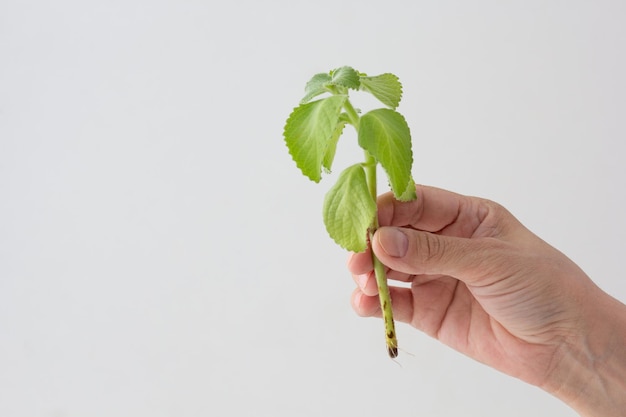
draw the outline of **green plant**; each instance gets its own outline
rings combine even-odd
[[[291,155],[303,174],[315,182],[320,182],[323,171],[330,172],[335,155],[337,144],[346,124],[353,126],[357,133],[359,146],[364,150],[365,160],[344,169],[331,189],[327,192],[323,207],[323,218],[328,233],[341,247],[354,252],[366,251],[369,241],[378,227],[376,199],[377,195],[377,167],[379,163],[386,173],[395,198],[401,201],[408,201],[416,198],[416,191],[411,172],[413,160],[410,131],[404,117],[396,111],[402,96],[402,86],[397,76],[387,73],[375,76],[368,76],[350,67],[345,66],[331,71],[314,75],[306,85],[304,98],[288,117],[284,129],[284,139]],[[394,359],[399,353],[385,268],[372,253],[374,268],[384,322],[388,354]],[[350,90],[369,92],[385,106],[362,114],[352,105],[349,96]],[[321,95],[327,96],[311,101]]]

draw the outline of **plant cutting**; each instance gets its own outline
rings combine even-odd
[[[323,205],[323,218],[326,229],[333,240],[344,249],[355,252],[364,252],[378,227],[377,204],[377,166],[381,165],[387,176],[389,185],[396,199],[403,201],[416,199],[416,188],[411,173],[413,161],[410,130],[404,117],[396,110],[402,98],[402,86],[397,76],[389,73],[373,76],[369,76],[345,65],[326,73],[315,74],[306,84],[304,96],[298,106],[293,109],[286,122],[283,135],[290,154],[298,167],[306,177],[317,183],[321,180],[322,173],[330,173],[339,140],[346,125],[350,125],[356,130],[359,146],[364,150],[364,160],[347,167],[340,173],[336,182],[326,194]],[[385,267],[372,252],[372,257],[384,323],[387,350],[390,357],[395,358],[398,354],[398,346]],[[349,96],[350,91],[362,91],[372,95],[384,106],[362,114],[353,105]]]

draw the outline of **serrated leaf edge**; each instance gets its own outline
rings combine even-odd
[[[358,142],[361,147],[372,154],[384,169],[395,197],[403,196],[406,192],[408,185],[411,181],[411,171],[414,160],[412,149],[412,141],[410,129],[404,116],[395,110],[384,108],[378,108],[370,111],[361,117],[361,124],[366,116],[373,117],[375,121],[385,120],[374,115],[383,112],[387,113],[388,112],[392,113],[396,116],[399,116],[403,123],[403,129],[406,128],[406,133],[408,134],[409,142],[409,149],[408,156],[409,160],[408,169],[408,180],[407,185],[401,188],[402,192],[398,191],[398,185],[395,181],[392,183],[390,174],[389,176],[388,166],[381,161],[380,162],[379,156],[376,152],[372,152],[372,148],[366,147],[361,135],[364,131],[363,128],[359,129],[359,135]],[[392,154],[397,154],[397,152],[392,152]],[[393,186],[395,183],[396,187]]]
[[[392,73],[384,73],[374,76],[366,76],[364,75],[360,76],[360,85],[359,90],[364,91],[371,94],[382,103],[390,108],[395,110],[399,105],[402,99],[403,95],[403,86],[398,76]],[[363,79],[373,79],[382,77],[384,76],[391,76],[397,83],[399,87],[399,95],[398,99],[391,102],[380,98],[378,94],[376,94],[370,90],[366,83],[363,83]]]
[[[321,182],[321,174],[324,167],[324,162],[326,158],[330,141],[332,140],[336,132],[338,125],[343,122],[341,118],[341,109],[345,101],[349,97],[342,95],[335,95],[306,103],[302,103],[298,106],[293,108],[286,121],[283,128],[283,138],[289,153],[296,165],[304,176],[317,183]],[[307,173],[297,157],[294,154],[295,149],[292,149],[289,145],[289,138],[287,131],[293,116],[296,112],[304,106],[311,105],[323,100],[331,99],[334,97],[340,97],[344,100],[339,107],[336,124],[331,133],[325,140],[325,147],[318,171],[316,171],[316,175],[312,176]]]

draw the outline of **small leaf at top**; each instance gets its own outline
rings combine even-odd
[[[353,89],[358,89],[360,85],[360,77],[358,72],[352,68],[347,66],[344,66],[331,71],[331,77],[332,79],[331,84],[335,85],[339,85],[345,87]]]
[[[413,160],[410,131],[405,119],[401,114],[391,109],[382,108],[368,112],[361,117],[358,136],[359,145],[373,156],[382,166],[386,171],[394,196],[399,199],[404,196],[412,180],[411,173]]]
[[[286,144],[292,157],[304,175],[316,182],[320,181],[322,168],[329,146],[334,139],[342,107],[347,97],[339,94],[301,105],[295,108],[287,119],[283,133]]]
[[[402,86],[397,76],[390,73],[386,73],[376,76],[372,76],[370,77],[364,76],[360,78],[360,86],[361,90],[368,92],[375,96],[380,101],[387,106],[393,109],[397,108],[402,98]]]
[[[315,97],[328,91],[326,87],[331,81],[331,76],[326,73],[318,73],[311,78],[307,83],[305,87],[305,95],[301,101],[301,105],[308,102]]]
[[[355,252],[363,252],[367,247],[368,238],[367,233],[376,215],[377,206],[369,191],[364,170],[360,164],[356,164],[345,169],[340,175],[336,183],[327,193],[324,200],[323,213],[324,222],[327,230],[332,239],[343,248]]]

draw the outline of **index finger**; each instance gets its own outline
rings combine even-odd
[[[418,230],[453,235],[461,237],[471,237],[480,224],[488,209],[481,203],[482,199],[462,195],[438,188],[420,185],[416,185],[417,199],[409,202],[401,202],[395,199],[392,193],[386,193],[378,198],[378,216],[380,226],[389,226],[410,227]]]

